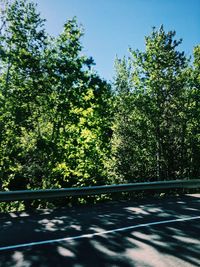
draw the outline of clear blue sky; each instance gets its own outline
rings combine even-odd
[[[144,36],[149,34],[154,26],[159,27],[162,23],[166,30],[176,30],[178,39],[183,37],[183,43],[180,48],[186,52],[186,55],[191,55],[194,46],[200,43],[200,0],[33,0],[38,4],[38,8],[43,18],[47,19],[46,28],[49,33],[53,35],[57,35],[62,31],[63,25],[67,19],[77,16],[78,20],[85,28],[85,35],[82,41],[85,54],[94,58],[96,65],[95,69],[104,79],[112,80],[114,73],[114,60],[117,54],[120,57],[127,55],[127,51],[129,47],[140,49],[144,50]]]

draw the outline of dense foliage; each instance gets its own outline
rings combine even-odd
[[[45,188],[92,185],[105,183],[106,172],[104,164],[110,149],[109,136],[111,121],[111,91],[109,85],[90,69],[94,60],[82,55],[80,39],[83,34],[75,19],[69,20],[64,26],[64,30],[57,38],[49,37],[45,31],[42,20],[37,12],[34,4],[26,1],[17,0],[6,4],[2,16],[0,42],[0,55],[1,65],[0,82],[1,86],[0,93],[1,104],[0,109],[0,177],[3,189],[9,190],[39,188]]]
[[[158,31],[154,28],[151,34],[145,38],[146,50],[143,52],[130,50],[130,58],[116,59],[116,75],[112,91],[110,85],[93,71],[93,59],[83,55],[81,41],[83,30],[77,23],[76,19],[68,20],[64,26],[63,31],[58,37],[49,36],[46,32],[44,26],[45,22],[37,11],[35,4],[27,0],[1,0],[0,51],[0,185],[3,190],[10,190],[100,185],[112,182],[123,182],[161,180],[182,178],[200,178],[200,123],[200,45],[194,49],[194,62],[193,67],[182,51],[177,50],[181,41],[175,40],[175,32],[165,32],[163,25]]]
[[[175,32],[165,32],[163,26],[158,30],[154,29],[150,36],[145,38],[146,49],[145,52],[130,50],[130,58],[117,59],[116,64],[116,78],[115,80],[117,109],[115,119],[113,145],[113,167],[115,170],[115,176],[118,175],[121,179],[126,181],[143,180],[151,180],[195,178],[200,177],[200,138],[199,117],[200,113],[199,104],[200,95],[199,86],[199,46],[194,49],[194,67],[189,66],[189,61],[184,54],[177,49],[182,40],[175,40]]]

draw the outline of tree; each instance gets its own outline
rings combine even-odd
[[[35,142],[29,133],[34,129],[38,129],[38,122],[41,106],[41,100],[43,92],[42,80],[43,80],[43,58],[42,54],[46,44],[47,37],[43,25],[44,21],[37,12],[33,3],[25,1],[5,1],[5,7],[1,30],[0,43],[1,59],[1,102],[2,100],[1,110],[1,174],[4,186],[13,189],[27,188],[30,178],[30,165],[29,161],[32,161],[32,155],[30,159],[27,153],[31,154]]]
[[[51,126],[48,139],[51,143],[53,149],[47,154],[51,157],[49,179],[45,180],[45,186],[49,187],[55,184],[60,187],[73,186],[79,186],[105,183],[106,175],[105,160],[109,152],[109,138],[108,134],[111,122],[111,112],[110,105],[111,93],[110,86],[91,71],[91,66],[93,62],[92,58],[88,58],[80,55],[82,47],[80,42],[80,38],[83,34],[77,23],[75,18],[65,24],[63,33],[53,41],[53,43],[47,52],[48,56],[48,69],[51,92],[48,105],[50,108],[48,113]]]
[[[186,103],[186,93],[187,77],[184,75],[188,64],[188,61],[183,52],[180,52],[176,49],[182,40],[174,40],[175,32],[165,32],[163,26],[157,31],[154,27],[152,33],[145,38],[146,51],[144,52],[130,50],[130,57],[127,64],[124,60],[117,60],[117,71],[115,83],[117,93],[116,97],[118,102],[124,103],[119,108],[116,114],[116,121],[114,135],[114,154],[117,173],[122,175],[123,179],[128,180],[141,179],[145,178],[149,180],[156,179],[171,179],[181,177],[184,173],[180,165],[183,156],[182,149],[182,144],[186,134],[184,127]]]
[[[190,78],[190,82],[189,84],[190,90],[188,90],[188,109],[187,116],[188,114],[187,135],[187,145],[188,163],[187,161],[188,167],[188,175],[193,178],[197,178],[200,177],[200,168],[199,164],[200,160],[200,123],[199,125],[200,117],[200,47],[199,45],[194,48],[194,64],[193,68],[190,68],[188,72]]]
[[[56,38],[47,35],[44,28],[44,21],[36,11],[36,7],[32,2],[19,0],[7,2],[2,18],[2,29],[0,39],[0,54],[1,66],[0,81],[1,85],[0,92],[0,99],[1,103],[0,114],[1,133],[0,137],[1,153],[0,157],[1,167],[0,173],[4,189],[25,189],[91,185],[96,184],[106,183],[106,173],[105,162],[108,156],[110,149],[111,101],[112,95],[110,85],[91,70],[93,59],[82,55],[81,37],[83,33],[75,18],[66,22],[63,32]]]

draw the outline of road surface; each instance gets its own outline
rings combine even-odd
[[[157,267],[180,267],[200,266],[200,194],[182,196],[159,200],[109,202],[105,204],[72,208],[61,208],[63,209],[37,211],[33,213],[29,214],[25,212],[19,213],[0,214],[0,267],[43,267],[48,266],[52,267],[63,266],[84,267],[88,266],[95,267],[129,267],[134,266]]]

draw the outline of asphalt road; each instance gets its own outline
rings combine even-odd
[[[158,266],[159,267],[169,267],[173,266],[178,267],[200,266],[200,194],[183,196],[160,200],[115,202],[75,208],[39,211],[31,214],[21,213],[0,214],[0,267],[9,267],[13,266],[18,267],[43,267],[48,266],[52,267],[63,266],[84,267],[88,266],[95,267],[102,267],[106,266],[119,267],[143,266],[148,267]]]

